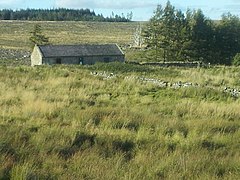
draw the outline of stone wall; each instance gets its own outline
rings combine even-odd
[[[202,67],[207,65],[205,64],[204,64],[201,62],[142,62],[128,61],[130,62],[126,62],[130,64],[143,65],[150,65],[154,66],[167,67],[189,67],[187,68]]]

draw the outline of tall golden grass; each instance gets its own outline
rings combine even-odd
[[[128,65],[111,63],[106,65],[82,66],[76,66],[10,67],[0,66],[0,179],[240,179],[240,156],[239,152],[240,142],[240,122],[239,99],[223,92],[225,86],[239,88],[240,85],[236,83],[240,73],[239,68],[221,67],[205,69],[165,68],[155,67],[141,68],[135,65]],[[168,81],[170,83],[180,81],[198,83],[200,86],[175,89],[168,87],[161,87],[141,81],[136,78],[145,76]],[[117,76],[110,79],[91,75],[91,70],[113,72]],[[226,84],[221,83],[222,78]]]

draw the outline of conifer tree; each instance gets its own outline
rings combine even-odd
[[[155,11],[153,16],[149,21],[143,33],[144,38],[144,42],[146,43],[148,47],[154,50],[155,54],[155,61],[159,61],[161,58],[162,51],[162,47],[164,46],[163,42],[162,29],[163,25],[162,22],[163,14],[163,10],[161,5],[158,5]]]
[[[175,56],[174,43],[176,35],[175,17],[175,10],[174,6],[171,5],[170,1],[168,1],[163,11],[162,26],[162,37],[163,35],[162,42],[162,46],[164,53],[164,62],[167,58],[168,61],[173,60]]]
[[[178,47],[181,42],[179,37],[178,36],[182,34],[180,27],[176,25],[176,17],[175,10],[174,6],[171,5],[170,1],[168,1],[165,8],[163,9],[160,4],[159,6],[158,4],[156,11],[154,11],[154,15],[153,16],[150,20],[145,30],[144,39],[145,37],[145,42],[147,45],[155,50],[156,58],[156,60],[161,60],[165,61],[176,60],[177,56]],[[178,16],[182,15],[180,12]],[[179,33],[175,32],[179,31]]]
[[[216,29],[216,51],[220,52],[219,53],[218,62],[219,64],[223,64],[230,65],[235,55],[240,52],[240,21],[239,17],[233,15],[229,13],[222,16],[222,19],[218,25]]]
[[[193,12],[193,13],[189,22],[191,31],[190,36],[190,43],[192,51],[191,55],[191,59],[199,61],[203,61],[207,62],[211,61],[212,56],[211,58],[210,52],[212,48],[213,38],[213,31],[212,22],[206,18],[200,9],[198,10]]]
[[[32,34],[30,38],[29,38],[32,43],[35,44],[40,45],[44,45],[49,44],[49,38],[42,34],[42,27],[38,24],[37,23],[34,27],[33,31],[30,33]]]
[[[207,63],[230,65],[234,56],[240,52],[240,21],[239,17],[231,15],[232,14],[223,15],[222,19],[218,24],[206,18],[201,10],[191,11],[188,9],[185,16],[180,10],[175,10],[175,7],[171,5],[170,1],[168,1],[164,9],[159,4],[153,15],[146,27],[144,33],[144,42],[150,49],[155,51],[155,61],[163,60],[164,61],[174,61],[178,60],[185,61],[201,61]]]

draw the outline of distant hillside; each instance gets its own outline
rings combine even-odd
[[[7,21],[3,20],[5,21],[0,21],[1,24],[0,29],[0,48],[9,49],[18,49],[31,50],[31,42],[29,41],[30,33],[33,29],[35,24],[40,24],[42,28],[43,34],[49,37],[50,44],[70,44],[93,43],[98,43],[102,44],[107,43],[116,43],[120,45],[125,44],[129,44],[133,41],[132,37],[138,24],[139,23],[133,22],[103,22],[63,21],[43,21],[39,22],[33,21]]]
[[[111,22],[127,22],[131,21],[132,17],[132,13],[127,14],[127,16],[121,15],[114,15],[114,13],[109,17],[105,17],[101,14],[97,14],[89,9],[73,9],[60,8],[56,9],[29,9],[23,10],[25,9],[18,10],[14,10],[6,9],[0,10],[0,20],[23,20],[44,21],[90,21]]]

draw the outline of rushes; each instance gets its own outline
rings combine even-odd
[[[240,175],[239,166],[239,152],[240,122],[239,99],[234,98],[229,95],[215,89],[220,79],[225,78],[230,87],[234,86],[237,70],[232,68],[216,69],[168,69],[162,68],[150,67],[144,72],[142,66],[132,72],[136,65],[105,64],[92,67],[70,66],[39,67],[35,68],[25,67],[0,67],[0,159],[1,163],[0,170],[0,179],[90,179],[215,179],[219,178],[232,179],[239,179]],[[142,83],[132,77],[142,77],[142,76],[157,79],[165,79],[170,82],[195,82],[202,85],[208,75],[212,80],[207,83],[211,88],[205,86],[174,89],[158,87],[153,84]],[[116,77],[107,80],[90,74],[91,70],[106,71],[110,65]],[[203,80],[199,78],[204,74]]]

